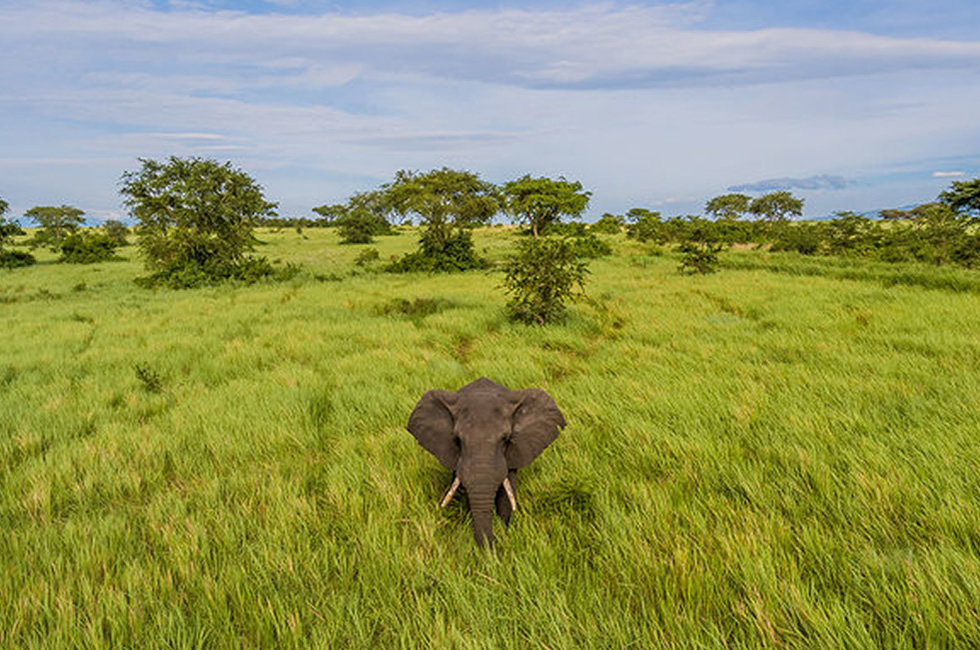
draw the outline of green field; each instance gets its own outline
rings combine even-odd
[[[132,281],[144,271],[133,247],[125,261],[87,266],[57,264],[49,253],[35,266],[0,273],[0,647],[345,648],[960,648],[980,646],[980,301],[976,271],[807,259],[750,251],[727,254],[727,268],[710,276],[681,276],[677,259],[613,237],[615,255],[592,262],[588,296],[561,325],[530,329],[505,320],[499,272],[436,276],[375,274],[352,263],[364,246],[340,246],[331,230],[260,232],[259,254],[303,265],[304,271],[286,283],[174,291],[140,289]],[[436,504],[451,476],[403,428],[415,403],[428,388],[455,389],[483,375],[514,388],[541,386],[555,398],[570,425],[522,475],[518,495],[523,507],[506,532],[498,519],[495,552],[476,549],[463,499],[440,511]],[[511,228],[477,230],[476,246],[497,260],[514,245]],[[382,260],[415,248],[413,233],[379,241]]]

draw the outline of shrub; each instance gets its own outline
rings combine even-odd
[[[102,225],[103,232],[114,240],[118,246],[129,246],[128,238],[129,228],[122,222],[114,220],[107,220]]]
[[[354,261],[357,266],[365,266],[377,261],[380,259],[380,252],[375,248],[368,248],[363,250],[355,257]]]
[[[571,240],[574,252],[578,257],[593,258],[607,256],[612,254],[612,249],[610,245],[591,232],[587,232],[582,236],[573,237]]]
[[[395,273],[414,272],[453,272],[487,268],[490,263],[476,254],[471,235],[468,231],[458,230],[443,238],[436,237],[431,230],[424,230],[420,238],[420,250],[403,256],[385,267],[386,271]]]
[[[0,249],[0,268],[14,268],[28,266],[35,264],[36,260],[34,256],[26,251],[16,250],[4,250]]]
[[[719,252],[724,248],[721,238],[721,233],[716,223],[697,217],[691,217],[686,220],[680,221],[679,227],[683,223],[685,237],[678,250],[683,253],[682,262],[679,268],[681,272],[704,274],[714,272],[717,268]]]
[[[36,260],[33,255],[24,251],[14,250],[5,250],[4,245],[13,239],[13,237],[25,234],[22,228],[15,222],[8,222],[2,218],[2,214],[6,211],[7,207],[6,203],[0,200],[0,268],[13,268],[27,266],[34,264]]]
[[[115,239],[104,233],[96,232],[77,232],[67,236],[60,245],[61,253],[60,261],[70,263],[85,264],[101,262],[116,258],[116,249],[119,244]]]
[[[542,325],[557,320],[565,313],[566,303],[575,301],[583,295],[585,279],[588,272],[586,265],[575,252],[573,243],[566,239],[538,238],[518,241],[518,253],[505,264],[503,287],[510,297],[506,307],[509,317],[519,322]]]
[[[341,242],[349,244],[362,244],[371,243],[376,235],[390,234],[391,230],[390,224],[384,218],[362,209],[353,209],[335,220],[336,225]]]
[[[786,251],[797,252],[804,255],[814,255],[820,250],[822,239],[819,224],[797,223],[793,224],[777,224],[781,226],[774,231],[775,235],[771,250],[775,252]]]
[[[634,221],[627,226],[627,237],[645,243],[665,244],[667,240],[667,234],[661,221],[659,212],[655,212],[643,211],[643,213],[637,215]]]
[[[589,230],[594,233],[609,234],[619,234],[622,230],[625,224],[624,220],[622,216],[606,213],[600,219],[590,226]]]

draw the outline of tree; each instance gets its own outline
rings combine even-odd
[[[833,255],[866,255],[875,248],[877,230],[869,219],[859,214],[849,211],[839,211],[833,220],[829,222],[826,236],[829,253]]]
[[[751,197],[743,194],[736,193],[718,196],[706,202],[705,211],[713,216],[717,219],[727,221],[736,221],[743,215],[750,212]]]
[[[128,238],[129,229],[123,222],[116,220],[106,220],[102,225],[102,229],[104,233],[115,241],[118,246],[129,246]]]
[[[491,183],[481,180],[477,174],[444,168],[424,173],[403,170],[396,173],[395,181],[382,187],[392,211],[404,217],[413,214],[419,217],[422,227],[419,251],[406,256],[390,266],[389,270],[399,272],[418,270],[425,271],[453,271],[484,267],[485,263],[476,256],[469,231],[474,227],[485,223],[499,210],[500,204],[498,188]]]
[[[969,181],[953,181],[951,187],[939,194],[939,201],[962,214],[980,216],[980,177]]]
[[[563,177],[556,180],[544,177],[534,179],[528,174],[519,179],[506,183],[502,189],[504,200],[503,209],[518,222],[529,224],[535,238],[550,225],[559,221],[562,216],[576,217],[582,214],[587,206],[592,192],[583,191],[581,183],[567,181]]]
[[[53,251],[58,251],[62,242],[71,234],[75,233],[84,222],[84,211],[78,208],[67,205],[59,206],[36,206],[25,212],[24,216],[31,219],[41,226],[41,230],[34,235],[32,246],[46,245]]]
[[[556,320],[564,314],[566,303],[575,301],[584,294],[584,284],[588,269],[575,252],[573,244],[567,239],[543,238],[534,238],[518,241],[518,253],[505,264],[503,287],[510,296],[506,309],[512,319],[529,324],[543,325]]]
[[[607,234],[619,234],[625,225],[625,221],[622,216],[609,213],[604,213],[601,218],[591,225],[589,229],[591,232]]]
[[[313,209],[330,220],[331,225],[337,226],[342,243],[358,244],[371,243],[374,236],[393,234],[388,218],[392,210],[391,201],[384,192],[380,191],[358,193],[349,198],[346,204],[320,206]]]
[[[253,247],[253,224],[263,216],[275,214],[276,204],[266,201],[261,188],[249,175],[227,162],[222,164],[211,159],[170,157],[166,162],[140,158],[141,169],[123,173],[121,191],[131,215],[140,222],[137,228],[138,246],[145,257],[147,269],[154,273],[145,280],[150,284],[168,284],[175,287],[195,286],[232,278],[249,281],[272,273],[271,265],[263,258],[253,258],[246,255]]]
[[[116,249],[119,245],[118,241],[104,232],[92,231],[80,231],[67,236],[60,246],[61,254],[60,261],[78,264],[87,264],[116,259]]]
[[[804,199],[795,198],[789,191],[779,191],[766,194],[751,201],[747,211],[770,223],[787,222],[789,215],[802,216]]]
[[[678,250],[683,253],[682,262],[679,268],[680,272],[687,272],[701,274],[713,273],[716,269],[718,262],[718,254],[724,247],[717,223],[699,217],[691,216],[684,223],[684,233]]]
[[[35,263],[35,258],[29,253],[17,250],[6,250],[5,245],[11,241],[15,236],[19,236],[25,233],[18,223],[14,222],[8,222],[3,216],[9,210],[9,204],[0,198],[0,268],[11,268],[30,265]]]
[[[643,208],[633,208],[626,212],[626,217],[630,222],[627,228],[627,237],[642,242],[652,242],[660,245],[667,241],[667,236],[661,220],[661,213]]]
[[[464,231],[487,222],[500,208],[498,189],[491,183],[481,180],[478,175],[467,171],[452,170],[445,167],[425,173],[404,170],[397,172],[395,180],[383,187],[393,211],[403,216],[414,214],[418,216],[422,225],[435,241],[445,241],[450,239],[454,231]]]

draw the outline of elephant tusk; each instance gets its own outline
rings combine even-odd
[[[460,480],[458,476],[456,476],[453,481],[447,492],[440,503],[440,507],[445,507],[449,502],[452,498],[457,490],[460,484]]]
[[[509,478],[504,478],[503,482],[503,486],[513,511],[517,511],[517,505],[515,495],[513,489],[509,480]]]

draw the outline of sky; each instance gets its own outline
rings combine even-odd
[[[702,213],[706,200],[735,190],[752,195],[786,189],[805,200],[805,217],[912,205],[932,200],[953,181],[980,177],[980,3],[975,0],[693,0],[685,2],[575,2],[246,0],[0,0],[0,194],[16,217],[35,205],[73,205],[85,210],[91,222],[126,217],[118,190],[121,175],[139,168],[139,158],[201,157],[230,162],[255,178],[284,216],[310,216],[312,206],[342,202],[353,193],[377,188],[401,169],[463,168],[499,184],[527,174],[580,181],[593,194],[587,220],[641,206],[670,216]]]

